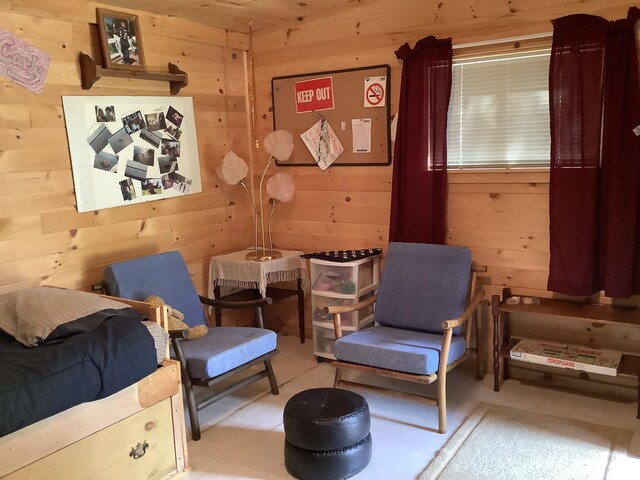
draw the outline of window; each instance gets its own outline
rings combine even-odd
[[[549,166],[550,152],[549,107],[548,82],[550,51],[527,52],[527,53],[490,56],[453,61],[452,92],[448,116],[447,143],[448,169],[487,168],[512,168],[516,167]]]

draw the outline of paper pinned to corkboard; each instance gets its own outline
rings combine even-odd
[[[321,170],[325,170],[343,153],[344,149],[334,132],[326,118],[322,118],[309,129],[301,134],[300,136]]]

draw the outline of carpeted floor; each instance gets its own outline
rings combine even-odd
[[[313,366],[292,380],[281,385],[279,396],[268,394],[268,389],[263,386],[261,394],[224,418],[218,417],[212,426],[205,431],[200,441],[188,443],[191,471],[184,480],[239,479],[282,480],[293,478],[285,471],[283,451],[284,443],[283,412],[286,401],[296,393],[311,388],[332,386],[334,369],[327,363]],[[365,397],[371,410],[373,446],[374,453],[367,468],[354,477],[362,480],[415,479],[425,467],[439,445],[432,440],[432,436],[440,436],[436,432],[437,422],[436,407],[430,402],[411,396],[405,396],[397,393],[357,388],[358,393]]]
[[[448,374],[448,432],[444,435],[437,433],[437,406],[430,401],[395,391],[354,387],[353,390],[365,397],[370,406],[373,449],[371,463],[352,479],[357,480],[416,480],[433,459],[445,450],[448,441],[475,412],[480,402],[502,405],[501,410],[508,410],[512,407],[553,417],[553,423],[566,419],[580,420],[619,429],[634,430],[630,459],[625,459],[635,467],[607,480],[636,480],[640,471],[640,420],[635,419],[637,405],[635,401],[624,402],[597,398],[523,384],[515,380],[506,381],[499,392],[493,392],[493,378],[487,374],[483,382],[475,379],[475,370],[472,363],[469,369],[460,366]],[[313,341],[301,345],[295,336],[278,336],[280,354],[275,357],[273,364],[280,387],[280,395],[271,396],[266,380],[254,383],[217,402],[200,412],[203,433],[201,441],[188,441],[190,468],[182,480],[291,480],[284,466],[283,448],[284,434],[282,419],[284,404],[294,394],[308,388],[332,386],[334,370],[329,364],[316,362],[312,352]],[[477,472],[485,456],[491,463],[491,479],[498,479],[502,462],[516,458],[519,466],[526,465],[526,459],[536,460],[540,454],[518,451],[512,455],[511,444],[504,448],[501,452],[494,446],[487,448],[474,460],[473,473],[459,478],[466,480],[482,479]],[[426,395],[435,396],[436,386],[394,383],[397,388],[416,389]],[[557,433],[550,436],[543,452],[557,449],[564,427]],[[511,471],[510,480],[529,480],[536,477],[523,470]],[[392,382],[378,377],[369,379],[374,383]],[[572,478],[568,476],[550,476],[544,480]],[[519,438],[511,432],[504,442]]]
[[[535,413],[504,406],[498,406],[480,402],[479,406],[457,431],[423,473],[419,480],[453,480],[472,479],[511,480],[517,478],[532,480],[627,480],[640,477],[638,460],[627,458],[627,449],[633,435],[632,431],[570,419]]]

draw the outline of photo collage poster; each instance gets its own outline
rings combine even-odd
[[[109,97],[63,96],[64,113],[70,149],[78,213],[202,192],[192,98],[188,97]]]

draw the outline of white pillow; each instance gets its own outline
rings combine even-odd
[[[36,346],[48,337],[59,325],[76,320],[105,309],[118,309],[129,308],[127,304],[108,299],[93,293],[52,287],[37,287],[15,291],[0,295],[0,329],[12,336],[18,341],[26,346]]]

